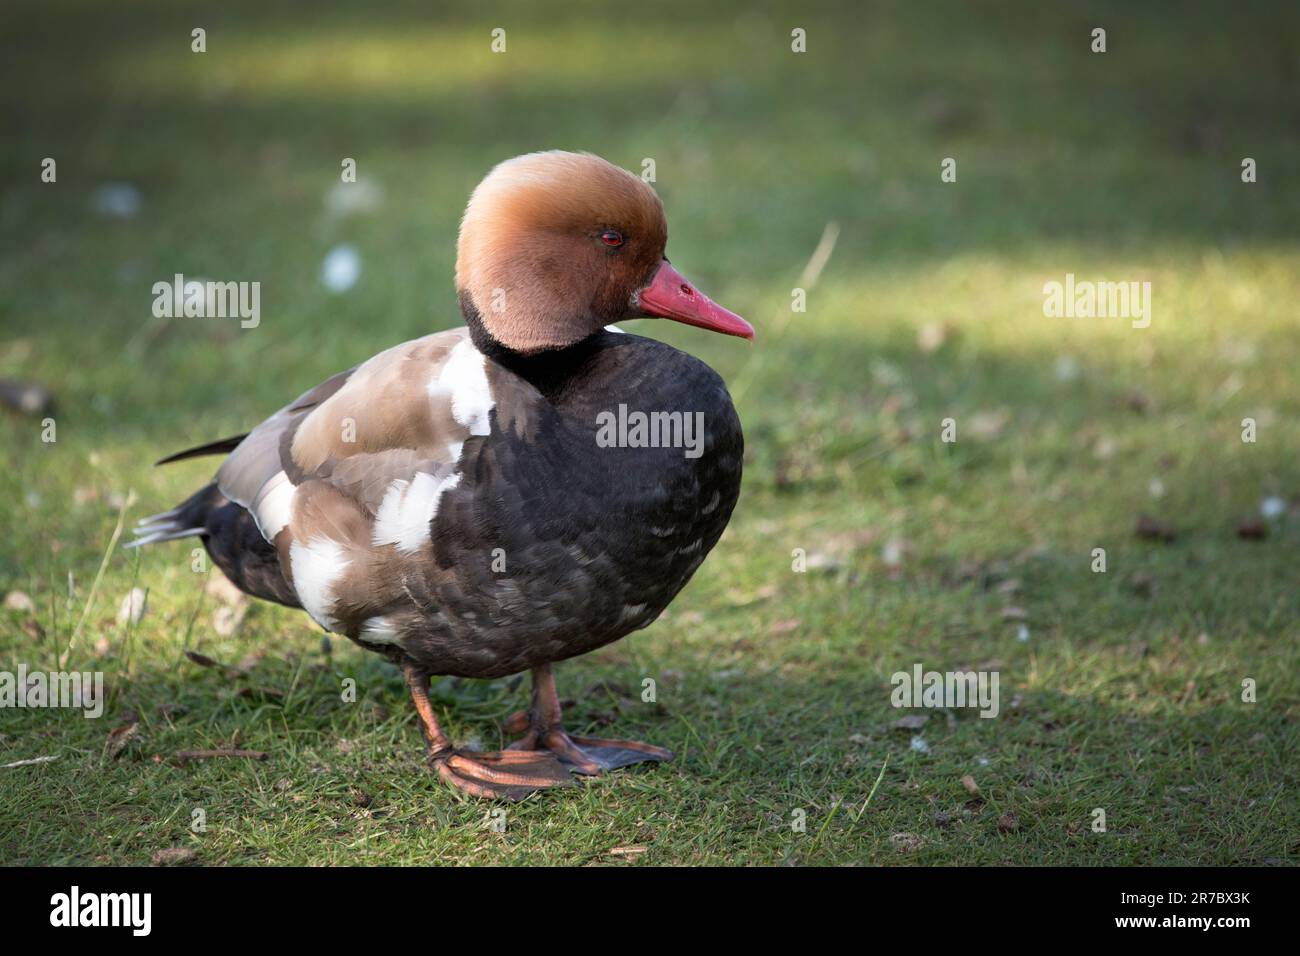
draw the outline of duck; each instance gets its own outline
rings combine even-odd
[[[316,624],[392,661],[404,676],[427,746],[427,763],[448,785],[477,798],[515,800],[634,764],[673,760],[673,751],[644,742],[570,735],[563,723],[553,665],[612,643],[654,622],[697,571],[724,532],[740,495],[744,446],[741,423],[722,378],[702,360],[657,340],[621,331],[617,321],[657,317],[753,341],[754,327],[698,290],[665,256],[668,233],[663,204],[650,183],[594,154],[545,150],[502,161],[472,191],[459,228],[454,281],[463,325],[393,346],[311,388],[248,432],[169,455],[160,464],[224,453],[213,480],[175,508],[139,521],[134,546],[198,537],[215,564],[241,592],[306,612]],[[442,730],[428,693],[434,676],[497,679],[525,672],[533,679],[529,706],[503,723],[518,739],[498,752],[456,746]]]

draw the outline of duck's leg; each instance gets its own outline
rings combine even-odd
[[[673,751],[641,742],[570,736],[562,725],[560,703],[551,664],[546,664],[532,669],[533,685],[531,706],[527,712],[514,715],[507,723],[507,729],[528,728],[525,736],[510,745],[507,752],[533,753],[548,751],[579,774],[598,775],[606,771],[646,761],[671,761],[674,757]]]
[[[445,782],[465,792],[481,798],[519,800],[540,789],[575,785],[570,773],[551,753],[543,751],[512,751],[489,753],[478,753],[456,749],[438,727],[428,695],[428,675],[410,665],[404,665],[403,669],[424,733],[429,743],[429,761]]]

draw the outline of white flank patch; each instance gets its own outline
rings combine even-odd
[[[439,501],[444,491],[457,485],[461,474],[450,474],[440,480],[430,474],[421,472],[411,482],[396,478],[390,485],[377,511],[372,534],[372,544],[377,545],[394,544],[401,552],[414,553],[430,541],[430,525],[436,515]]]
[[[611,325],[604,326],[604,330],[608,332],[622,334],[626,334],[625,331],[615,325]]]
[[[290,557],[294,588],[301,605],[319,625],[330,631],[338,630],[338,622],[332,617],[335,596],[333,590],[334,585],[349,566],[344,549],[338,542],[325,538],[315,538],[304,544],[295,540],[290,546]]]
[[[465,338],[453,348],[437,377],[428,387],[429,395],[450,394],[452,415],[456,422],[467,428],[471,435],[484,436],[490,434],[489,413],[494,405],[485,367],[485,357]]]
[[[386,617],[376,616],[363,621],[358,639],[369,643],[380,644],[400,644],[400,636]]]
[[[292,508],[296,487],[289,480],[285,472],[281,470],[265,483],[258,492],[250,508],[260,532],[268,542],[273,542],[275,536],[289,524],[292,514]]]

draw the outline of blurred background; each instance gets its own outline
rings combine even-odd
[[[685,768],[655,782],[598,791],[613,821],[658,815],[659,862],[1293,862],[1300,541],[1300,10],[1294,4],[1186,3],[8,3],[0,13],[0,379],[40,383],[52,397],[57,441],[41,442],[41,414],[0,414],[0,585],[16,597],[0,619],[0,659],[47,665],[66,652],[109,672],[118,720],[141,721],[139,767],[115,761],[111,773],[78,764],[104,731],[79,718],[27,715],[0,735],[0,760],[65,748],[69,755],[0,801],[10,860],[146,859],[171,833],[164,806],[133,813],[147,754],[205,735],[311,739],[295,745],[286,780],[323,761],[312,749],[345,732],[359,749],[325,760],[318,811],[349,831],[359,823],[349,794],[362,759],[368,778],[398,789],[418,772],[418,737],[402,710],[400,683],[352,648],[336,648],[331,667],[378,680],[393,714],[329,710],[300,669],[319,641],[300,614],[258,605],[228,629],[191,574],[187,547],[126,556],[111,542],[126,522],[175,503],[208,478],[213,459],[154,470],[151,461],[185,446],[240,432],[327,376],[399,341],[461,324],[452,283],[457,223],[470,189],[497,162],[524,151],[587,149],[637,173],[653,164],[670,223],[669,255],[707,294],[745,316],[759,329],[754,347],[687,329],[629,322],[629,330],[670,341],[713,364],[731,385],[748,439],[745,491],[729,534],[664,621],[572,669],[575,684],[663,675],[672,716],[649,718],[658,741],[686,751]],[[918,663],[1002,671],[1003,718],[934,720],[921,732],[898,731],[888,704],[888,675]],[[282,830],[277,816],[237,803],[225,768],[194,770],[244,824],[212,837],[201,852],[212,862],[318,862],[335,846]],[[154,318],[152,284],[185,277],[261,282],[261,320]],[[1079,280],[1151,281],[1153,317],[1145,330],[1124,319],[1047,318],[1043,284]],[[218,656],[270,654],[262,682],[292,687],[270,703],[214,694],[211,675],[185,666],[184,648]],[[515,692],[449,690],[454,727],[483,736]],[[468,859],[473,838],[430,833],[417,817],[391,816],[408,847]],[[492,858],[506,862],[579,862],[597,851],[585,836],[551,848],[514,844]],[[68,793],[96,793],[95,823],[79,835],[59,821]],[[792,805],[826,821],[825,838],[794,848],[785,825]],[[1087,841],[1087,810],[1105,804],[1122,840]],[[880,772],[877,802],[856,820],[836,814],[838,798],[862,799]],[[183,698],[201,719],[159,722],[156,708]],[[133,587],[148,590],[149,614],[116,617]],[[186,792],[194,777],[167,776],[154,784],[154,800]],[[1239,701],[1243,677],[1268,691],[1252,706]],[[807,285],[807,312],[791,311],[792,288]],[[940,442],[940,421],[957,421],[958,442]],[[340,183],[340,162],[354,158],[358,182]],[[1092,573],[1092,548],[1106,548],[1106,574]],[[390,843],[365,860],[403,862]],[[1242,419],[1258,422],[1258,441],[1241,442]],[[206,30],[206,53],[191,52],[191,30]],[[1092,53],[1092,29],[1106,29],[1106,53]],[[41,182],[42,160],[57,160],[57,181]],[[806,53],[791,51],[791,30],[806,30]],[[1257,161],[1257,182],[1242,182],[1242,159]],[[972,798],[961,777],[977,773],[983,795]],[[940,179],[942,160],[956,159],[956,182]],[[505,30],[505,52],[492,52],[492,30]]]

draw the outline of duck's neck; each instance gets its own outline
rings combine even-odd
[[[553,401],[571,383],[600,338],[606,333],[602,330],[573,345],[529,353],[519,352],[504,345],[491,334],[484,325],[481,314],[468,293],[462,290],[459,295],[460,308],[474,345],[483,354],[527,381]]]

